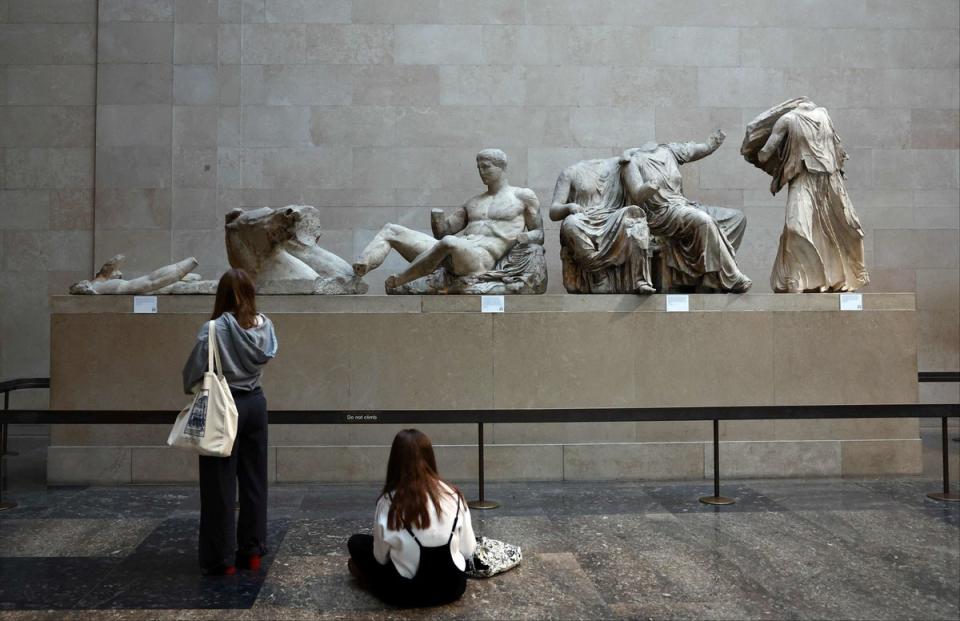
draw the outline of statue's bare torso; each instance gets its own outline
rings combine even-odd
[[[463,207],[466,217],[466,226],[454,235],[482,250],[489,256],[489,260],[484,260],[485,271],[491,269],[496,262],[507,253],[517,241],[517,236],[525,229],[525,209],[531,198],[532,192],[526,189],[507,186],[494,194],[486,193],[470,198]]]

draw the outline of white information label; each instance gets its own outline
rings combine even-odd
[[[154,314],[158,312],[157,300],[157,296],[134,296],[133,307],[133,312],[138,314],[141,313],[147,313]]]
[[[481,311],[484,313],[503,313],[505,307],[504,296],[500,295],[496,296],[489,296],[485,295],[481,297]]]
[[[840,311],[862,311],[863,307],[862,294],[856,293],[840,294]]]
[[[666,295],[666,312],[689,312],[689,295]]]

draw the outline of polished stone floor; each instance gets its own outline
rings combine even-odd
[[[503,502],[501,509],[473,513],[477,533],[522,545],[524,560],[519,568],[489,580],[471,580],[463,600],[445,607],[408,611],[388,608],[357,587],[346,570],[345,542],[350,533],[368,531],[377,490],[375,486],[277,485],[270,490],[270,541],[273,552],[260,573],[242,572],[234,577],[200,577],[195,565],[198,493],[190,487],[13,489],[18,508],[0,513],[0,619],[504,619],[959,619],[960,610],[960,504],[942,504],[924,498],[940,482],[926,478],[757,480],[729,482],[721,491],[738,499],[734,506],[714,508],[696,502],[712,490],[707,482],[651,483],[525,483],[488,485],[487,496]]]

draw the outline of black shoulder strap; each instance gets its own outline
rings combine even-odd
[[[447,545],[449,545],[456,530],[459,517],[460,501],[459,495],[456,498],[457,507],[457,511],[456,515],[450,535],[448,539]]]
[[[408,525],[406,528],[407,531],[419,546],[422,547],[422,545],[419,541],[419,540],[413,532],[411,528]]]

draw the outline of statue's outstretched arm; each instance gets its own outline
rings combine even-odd
[[[681,163],[687,163],[696,161],[705,157],[713,153],[721,146],[725,139],[726,135],[722,129],[716,129],[708,138],[704,143],[689,142],[684,145],[684,156]]]

